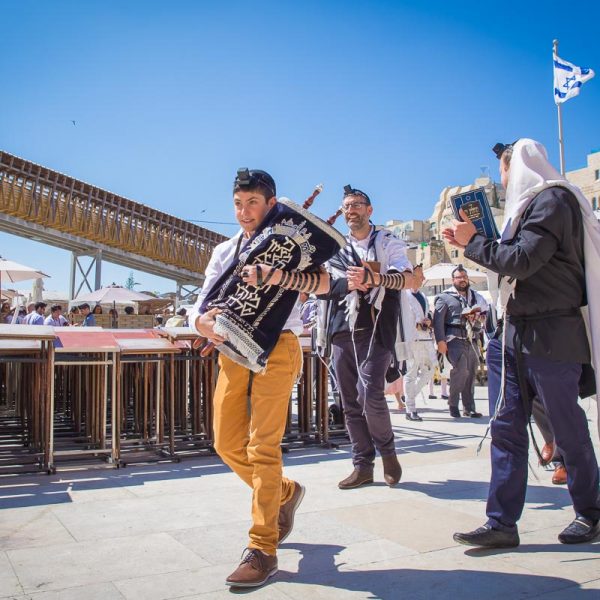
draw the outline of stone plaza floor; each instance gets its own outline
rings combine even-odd
[[[316,447],[294,450],[284,456],[286,475],[305,484],[307,493],[296,517],[295,529],[279,550],[279,572],[265,587],[248,592],[254,599],[281,600],[484,598],[600,599],[600,542],[579,546],[559,545],[556,535],[574,518],[566,487],[551,485],[551,472],[538,467],[533,452],[525,512],[520,523],[521,547],[507,551],[480,550],[457,545],[452,538],[453,532],[470,530],[485,522],[485,501],[489,477],[489,439],[477,455],[477,448],[488,419],[450,419],[444,400],[430,400],[419,410],[425,421],[415,424],[394,410],[392,416],[403,473],[401,484],[392,489],[383,484],[380,459],[376,464],[376,484],[359,489],[340,492],[336,483],[351,471],[348,445],[330,451]],[[0,477],[0,598],[47,600],[108,600],[225,599],[233,595],[223,580],[234,569],[246,543],[250,509],[250,492],[215,456],[168,463],[59,472],[55,475],[24,475]],[[595,401],[583,400],[598,451]],[[486,388],[477,388],[478,408],[487,414]]]

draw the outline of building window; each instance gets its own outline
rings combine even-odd
[[[459,254],[459,251],[455,249],[454,249],[452,250],[451,251],[451,258],[458,258]]]
[[[600,180],[600,169],[596,169],[595,172],[595,180]]]
[[[592,200],[592,207],[594,211],[598,209],[598,201],[597,197],[593,197]]]

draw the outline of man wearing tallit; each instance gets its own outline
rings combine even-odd
[[[521,139],[510,145],[496,144],[494,151],[500,160],[500,174],[506,193],[505,221],[500,242],[492,241],[477,233],[473,225],[461,211],[462,221],[443,231],[444,237],[454,245],[465,248],[465,256],[500,276],[500,309],[504,313],[503,330],[490,341],[487,352],[490,405],[495,406],[491,424],[491,452],[492,472],[487,504],[488,523],[472,532],[454,534],[455,541],[468,545],[487,547],[513,547],[519,544],[517,524],[524,506],[528,471],[528,423],[534,394],[542,401],[555,433],[556,443],[564,457],[568,475],[568,485],[576,517],[558,536],[559,541],[566,544],[589,542],[600,534],[600,509],[598,468],[585,413],[578,403],[578,396],[584,397],[593,393],[594,376],[589,365],[594,364],[597,379],[600,372],[600,225],[594,216],[590,205],[579,189],[568,182],[549,164],[544,146],[532,139]],[[586,330],[588,311],[590,327]]]

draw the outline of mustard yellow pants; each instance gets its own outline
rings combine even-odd
[[[294,491],[294,482],[282,476],[281,442],[285,429],[291,392],[302,366],[302,351],[297,337],[292,332],[283,332],[268,359],[266,370],[261,374],[254,374],[249,403],[248,394],[250,371],[222,355],[219,359],[220,370],[214,397],[214,425],[215,449],[224,462],[253,489],[252,506],[252,526],[249,532],[250,541],[248,547],[258,549],[275,556],[278,543],[278,516],[280,506],[290,499]]]

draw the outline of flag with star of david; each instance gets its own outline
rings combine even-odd
[[[560,58],[555,54],[553,55],[554,63],[554,98],[556,104],[560,104],[573,97],[579,94],[581,86],[590,79],[594,77],[594,71],[589,68],[580,68]]]

